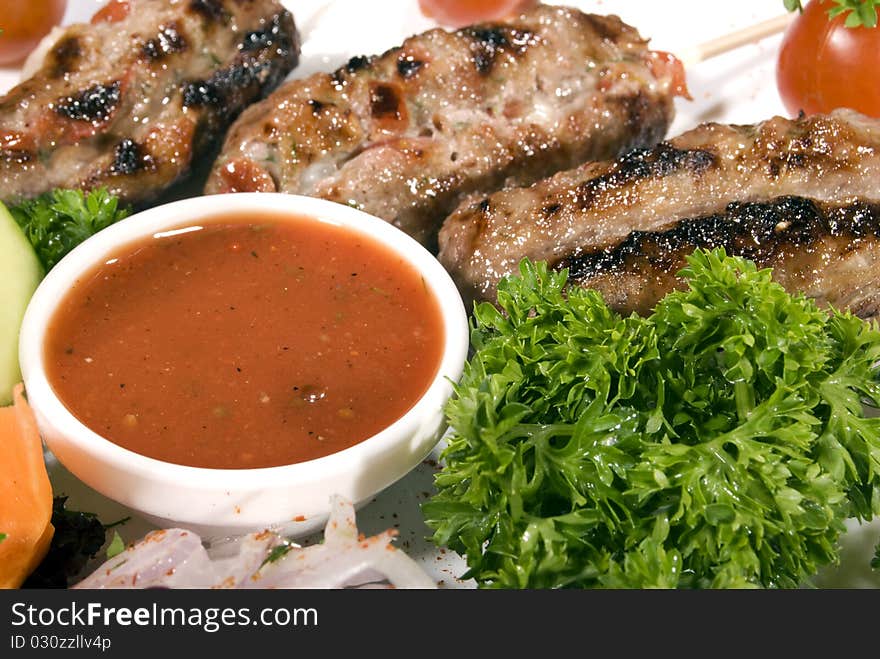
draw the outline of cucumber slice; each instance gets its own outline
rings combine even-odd
[[[0,202],[0,405],[6,405],[12,402],[12,387],[21,380],[18,358],[18,342],[20,325],[26,307],[33,293],[43,276],[43,269],[29,241],[6,207]]]

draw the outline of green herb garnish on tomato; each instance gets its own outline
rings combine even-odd
[[[880,31],[877,27],[877,9],[880,0],[811,0],[802,7],[799,1],[786,0],[785,5],[791,10],[803,10],[789,25],[780,45],[776,69],[776,80],[780,98],[787,111],[793,116],[801,112],[808,114],[827,113],[839,108],[850,108],[872,117],[880,117],[880,89],[872,72],[880,65]]]
[[[877,5],[880,4],[880,0],[833,0],[827,10],[828,17],[833,19],[840,15],[845,17],[844,23],[846,27],[875,27],[877,23]],[[803,11],[802,0],[783,0],[784,5],[788,11]]]
[[[519,276],[507,277],[498,287],[498,308],[486,303],[476,306],[472,330],[473,354],[446,410],[451,432],[436,479],[437,493],[422,506],[436,543],[465,554],[471,576],[484,588],[608,587],[612,588],[797,587],[838,558],[838,542],[848,517],[868,520],[880,512],[880,418],[867,418],[863,406],[880,400],[878,381],[879,328],[848,313],[822,310],[810,299],[789,294],[753,263],[718,251],[696,251],[682,273],[690,288],[665,296],[650,317],[622,317],[611,311],[596,291],[566,286],[567,273],[550,272],[544,263],[522,262]]]

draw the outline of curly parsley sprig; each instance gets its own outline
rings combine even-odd
[[[74,247],[92,235],[130,214],[130,208],[121,206],[117,197],[109,193],[106,188],[98,188],[88,192],[71,189],[56,189],[31,200],[9,207],[11,213],[33,246],[38,257],[47,272]]]
[[[751,262],[716,251],[696,251],[681,274],[690,287],[667,295],[649,317],[621,317],[610,309],[596,291],[566,286],[566,272],[550,272],[545,263],[522,262],[519,274],[498,283],[498,308],[484,302],[475,309],[471,340],[475,350],[446,410],[451,432],[435,482],[438,493],[422,506],[435,542],[465,554],[471,577],[486,588],[631,587],[681,588],[798,587],[823,567],[839,561],[839,542],[846,518],[869,520],[880,513],[880,418],[866,416],[863,405],[880,402],[880,328],[848,313],[820,309],[813,300],[789,293]]]
[[[845,27],[857,27],[862,26],[872,28],[877,26],[878,21],[877,6],[880,5],[880,0],[833,0],[834,6],[828,10],[829,20],[846,13]],[[789,11],[802,11],[802,0],[783,0],[785,8]]]

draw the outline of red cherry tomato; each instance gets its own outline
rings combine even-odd
[[[669,77],[671,82],[671,89],[674,95],[683,97],[692,100],[690,93],[687,86],[686,73],[682,61],[670,53],[663,51],[651,51],[647,64],[652,73],[656,78]]]
[[[94,24],[105,22],[114,23],[123,20],[129,14],[130,8],[128,0],[110,0],[107,4],[96,12],[90,21]]]
[[[811,0],[794,20],[784,34],[777,62],[776,81],[781,100],[788,111],[794,116],[802,110],[807,114],[826,113],[837,107],[849,107],[871,116],[880,117],[880,86],[875,75],[880,68],[880,27],[844,27],[845,16],[841,15],[829,20],[827,10],[836,5],[829,0]]]
[[[459,27],[483,21],[495,20],[503,18],[537,3],[533,0],[419,0],[419,6],[424,14],[442,24],[454,27]]]
[[[19,63],[32,51],[43,37],[56,25],[60,23],[66,10],[67,0],[21,0],[10,2],[4,2],[0,15],[0,65],[10,65]]]

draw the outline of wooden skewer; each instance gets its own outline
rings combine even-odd
[[[784,14],[691,47],[683,49],[678,53],[678,57],[686,67],[727,52],[747,44],[753,43],[784,30],[795,17],[796,11]]]

